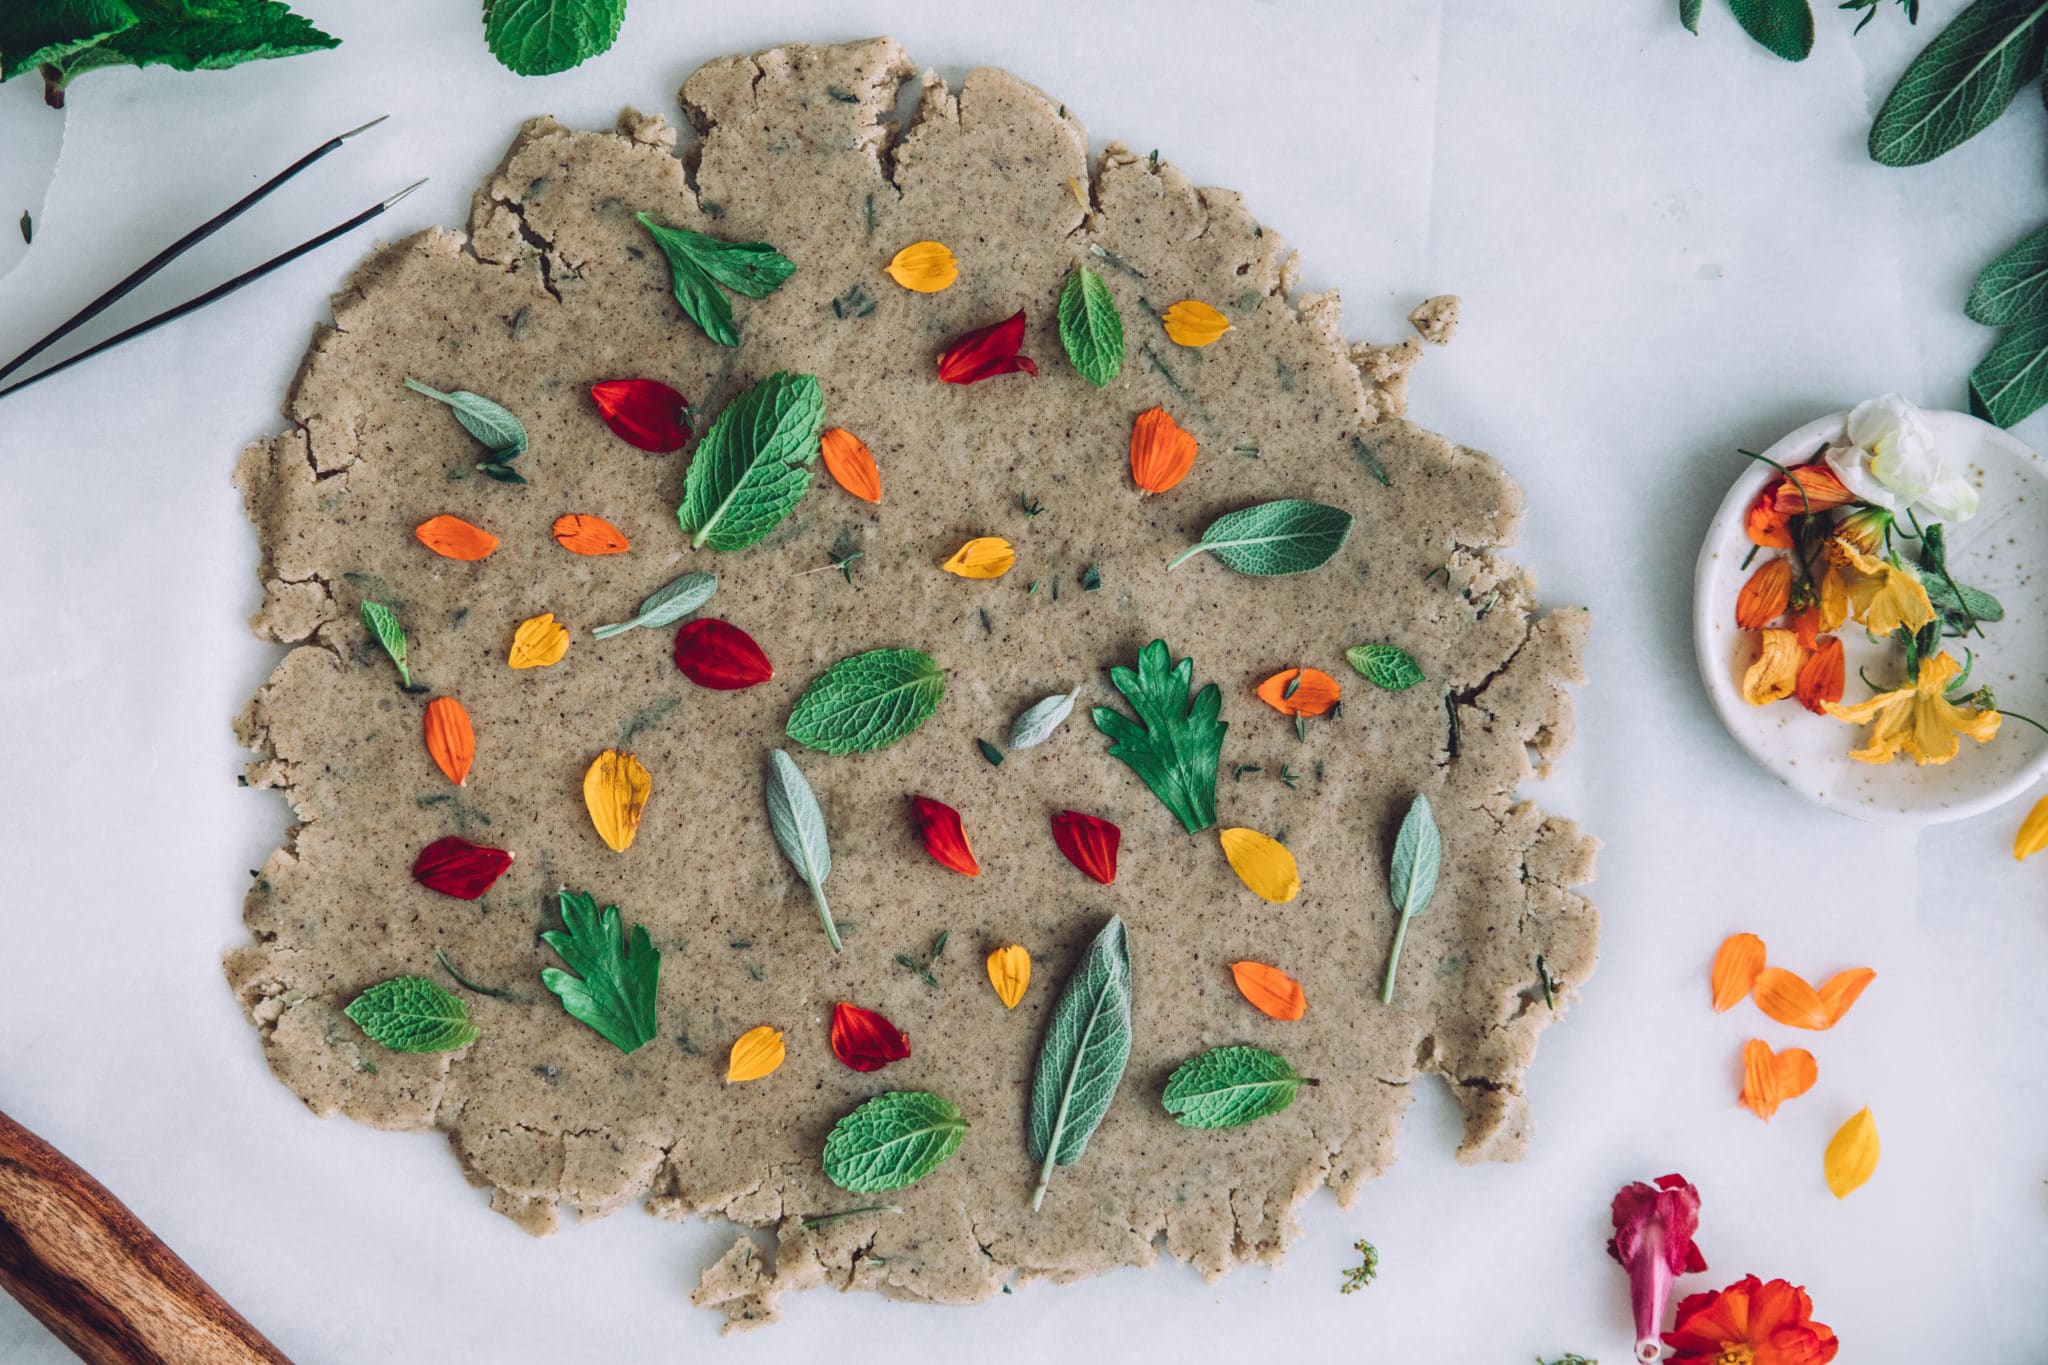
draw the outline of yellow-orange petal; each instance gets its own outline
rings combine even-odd
[[[475,737],[469,715],[461,703],[451,696],[434,698],[426,707],[423,719],[424,741],[432,759],[449,780],[459,786],[464,785],[475,755]]]
[[[1879,1161],[1880,1145],[1877,1129],[1869,1108],[1865,1107],[1843,1124],[1828,1144],[1824,1160],[1824,1170],[1829,1189],[1840,1200],[1865,1183],[1874,1173]]]
[[[442,513],[419,525],[415,531],[416,538],[433,552],[447,558],[468,562],[478,561],[490,555],[500,542],[496,536],[458,517]]]
[[[1013,944],[991,951],[986,960],[986,968],[993,988],[1006,1009],[1012,1009],[1020,1002],[1028,987],[1031,974],[1031,960],[1029,952],[1020,945]]]
[[[1278,968],[1255,961],[1241,961],[1232,964],[1231,968],[1236,985],[1249,1003],[1266,1015],[1277,1020],[1290,1021],[1302,1018],[1306,1008],[1305,994],[1299,983]]]
[[[1797,1047],[1775,1052],[1761,1039],[1752,1039],[1744,1044],[1744,1082],[1739,1101],[1768,1123],[1782,1102],[1806,1093],[1817,1081],[1817,1064],[1811,1053]]]
[[[2022,822],[2017,832],[2014,847],[2015,860],[2023,860],[2048,846],[2048,795],[2036,803]]]
[[[898,252],[887,267],[887,271],[898,284],[915,292],[930,293],[941,291],[953,284],[958,277],[958,264],[950,250],[940,242],[922,241],[907,246]]]
[[[651,773],[635,756],[608,749],[597,757],[586,772],[583,789],[586,806],[595,828],[609,848],[622,853],[632,844],[651,793]]]
[[[1760,632],[1759,656],[1742,677],[1741,691],[1744,698],[1750,705],[1763,706],[1791,696],[1796,692],[1798,675],[1807,658],[1807,652],[1799,645],[1794,631],[1782,629],[1765,629]]]
[[[761,1079],[775,1072],[785,1060],[786,1049],[783,1031],[763,1024],[742,1034],[731,1047],[725,1080],[729,1083],[739,1083]]]
[[[597,556],[625,553],[631,546],[623,533],[603,519],[595,516],[571,513],[558,517],[552,527],[553,537],[562,548],[578,555]]]
[[[1717,951],[1712,968],[1713,1009],[1717,1012],[1725,1012],[1749,994],[1766,964],[1766,945],[1756,934],[1744,932],[1728,937]]]
[[[1227,828],[1219,831],[1221,845],[1233,870],[1248,889],[1263,899],[1276,904],[1291,902],[1299,893],[1301,886],[1296,860],[1284,844],[1258,831],[1247,828]]]
[[[824,430],[821,434],[821,455],[828,473],[847,493],[870,503],[878,503],[882,500],[879,469],[868,447],[855,434],[837,427]]]
[[[1822,1002],[1827,1020],[1827,1027],[1834,1027],[1857,1000],[1876,974],[1872,968],[1856,968],[1836,974],[1820,986],[1817,993]]]
[[[995,579],[1006,573],[1016,562],[1016,554],[1008,541],[1000,537],[981,537],[966,542],[942,566],[945,571],[969,579]]]
[[[1188,474],[1198,452],[1198,444],[1193,436],[1180,427],[1162,407],[1155,406],[1134,419],[1130,443],[1130,458],[1133,481],[1144,493],[1162,493],[1172,488]]]
[[[527,619],[517,627],[507,661],[513,669],[527,669],[552,666],[564,657],[569,647],[570,637],[567,628],[558,623],[551,612]]]
[[[1318,670],[1310,668],[1285,670],[1268,678],[1257,687],[1256,694],[1271,707],[1287,716],[1303,715],[1312,716],[1322,715],[1334,707],[1341,698],[1341,686],[1336,679]]]
[[[1792,568],[1790,559],[1785,556],[1775,556],[1757,568],[1738,593],[1735,614],[1736,625],[1743,629],[1762,629],[1787,610],[1792,584]]]
[[[1189,299],[1175,302],[1162,315],[1162,322],[1169,338],[1181,347],[1198,348],[1209,346],[1232,328],[1225,315],[1205,302]]]
[[[1823,1030],[1831,1026],[1827,1009],[1819,994],[1803,977],[1781,968],[1766,967],[1759,974],[1753,987],[1757,1006],[1771,1018],[1785,1025],[1813,1030]]]

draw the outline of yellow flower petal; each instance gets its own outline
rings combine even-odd
[[[601,838],[614,851],[623,852],[632,844],[651,793],[651,774],[635,756],[608,749],[597,758],[586,772],[583,789],[584,799],[594,825]]]
[[[1014,944],[991,951],[986,961],[987,971],[993,987],[1006,1009],[1015,1008],[1027,989],[1031,973],[1031,957],[1022,946]]]
[[[1067,181],[1069,189],[1080,208],[1085,212],[1089,209],[1087,194],[1080,180],[1075,177],[1069,177]]]
[[[1796,690],[1797,678],[1809,652],[1799,645],[1795,631],[1780,629],[1766,629],[1760,632],[1760,654],[1744,675],[1740,689],[1746,702],[1755,706],[1762,706],[1792,696]]]
[[[508,659],[511,668],[518,669],[552,666],[564,657],[569,647],[570,638],[568,630],[556,621],[552,613],[544,613],[521,623],[515,632]]]
[[[1839,1200],[1866,1183],[1877,1167],[1880,1154],[1879,1135],[1870,1111],[1867,1106],[1851,1118],[1835,1133],[1826,1150],[1824,1168],[1829,1188]]]
[[[1206,303],[1191,299],[1177,302],[1168,308],[1161,318],[1169,338],[1178,345],[1189,348],[1207,347],[1232,328],[1224,314]]]
[[[1220,841],[1232,868],[1246,886],[1258,896],[1272,903],[1290,903],[1298,894],[1301,886],[1296,861],[1284,844],[1262,833],[1248,828],[1228,828],[1220,831]]]
[[[1851,751],[1852,760],[1874,764],[1889,763],[1901,750],[1921,764],[1942,764],[1954,758],[1960,747],[1959,735],[1984,743],[1996,735],[2003,717],[1999,711],[1956,705],[1945,694],[1961,668],[1945,650],[1921,663],[1918,680],[1852,705],[1823,703],[1826,713],[1846,721],[1871,724],[1863,748]]]
[[[2014,855],[2016,860],[2023,860],[2048,846],[2048,797],[2043,797],[2030,811],[2019,827],[2014,844]]]
[[[740,1036],[732,1046],[725,1080],[730,1083],[748,1082],[766,1077],[778,1069],[785,1059],[786,1051],[783,1032],[763,1024]]]
[[[968,541],[943,564],[944,571],[969,579],[995,579],[1006,573],[1016,563],[1016,554],[1010,543],[1000,537],[982,537]]]
[[[958,274],[957,261],[947,247],[937,241],[920,241],[904,248],[893,258],[886,270],[899,285],[916,292],[931,293],[944,290],[956,281]]]
[[[1855,576],[1848,586],[1848,595],[1855,618],[1877,635],[1888,635],[1902,626],[1915,632],[1936,618],[1925,588],[1910,571],[1862,552],[1838,536],[1827,546],[1830,561],[1853,569]]]

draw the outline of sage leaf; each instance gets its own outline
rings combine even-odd
[[[1019,715],[1013,723],[1009,743],[1012,750],[1034,747],[1046,741],[1071,714],[1080,690],[1078,686],[1070,693],[1050,696],[1035,704]]]
[[[802,692],[785,726],[788,737],[811,748],[835,755],[881,749],[908,736],[933,715],[945,691],[945,674],[929,656],[913,650],[882,649],[851,656],[831,666]]]
[[[1400,917],[1383,982],[1381,998],[1386,1005],[1392,1002],[1399,959],[1410,921],[1428,908],[1438,881],[1442,858],[1441,837],[1425,794],[1416,795],[1400,827],[1390,859],[1389,892],[1393,905]]]
[[[1170,570],[1202,551],[1212,553],[1230,569],[1249,575],[1276,576],[1307,572],[1323,565],[1344,545],[1353,526],[1353,516],[1344,510],[1311,501],[1288,499],[1254,505],[1219,517],[1204,532],[1200,542],[1169,562]]]
[[[1041,1162],[1040,1177],[1032,1199],[1033,1211],[1039,1210],[1054,1168],[1077,1163],[1106,1113],[1127,1067],[1131,1046],[1131,967],[1123,922],[1113,915],[1070,974],[1054,1007],[1034,1071],[1029,1117],[1028,1148],[1032,1160]]]
[[[827,1178],[844,1190],[858,1194],[902,1189],[926,1177],[960,1147],[968,1127],[955,1104],[927,1091],[896,1091],[874,1096],[845,1116],[830,1131],[823,1150],[823,1167]]]
[[[1985,356],[1970,375],[1971,404],[1974,412],[2001,427],[2010,427],[2048,403],[2048,315],[2009,329]]]
[[[559,998],[566,1012],[604,1037],[622,1052],[631,1053],[657,1035],[656,1002],[661,954],[654,949],[645,926],[635,924],[627,931],[617,906],[606,906],[600,915],[592,894],[558,890],[558,902],[565,929],[542,932],[541,938],[571,969],[546,968],[541,973],[543,984]]]
[[[1808,0],[1729,0],[1737,20],[1752,39],[1776,55],[1789,61],[1802,61],[1809,55],[1814,41],[1814,21]]]
[[[365,599],[360,606],[360,616],[396,666],[403,686],[408,690],[412,688],[407,657],[408,648],[406,636],[395,614],[388,606]]]
[[[684,499],[678,510],[679,523],[692,537],[692,545],[723,552],[742,549],[757,543],[788,515],[811,485],[823,418],[822,392],[815,375],[775,372],[731,400],[703,437],[686,473]]]
[[[796,265],[769,244],[758,242],[732,242],[682,228],[664,226],[644,212],[637,219],[653,237],[670,265],[673,294],[682,310],[715,343],[730,347],[740,344],[731,309],[719,286],[758,300],[773,292],[795,272]]]
[[[1703,5],[1703,0],[1679,0],[1679,9],[1681,22],[1686,29],[1697,36]]]
[[[1137,721],[1109,707],[1093,707],[1092,718],[1098,729],[1113,741],[1108,753],[1126,763],[1192,834],[1215,824],[1215,795],[1222,741],[1230,725],[1220,720],[1221,694],[1216,684],[1210,682],[1191,698],[1193,659],[1187,656],[1174,664],[1167,643],[1156,639],[1141,649],[1137,671],[1113,666],[1110,679],[1136,712]]]
[[[595,639],[603,640],[640,628],[659,628],[675,622],[701,608],[715,593],[718,579],[710,573],[692,572],[683,574],[643,600],[633,619],[625,622],[597,626],[592,633]]]
[[[1062,343],[1075,370],[1096,387],[1106,386],[1120,371],[1125,353],[1123,327],[1113,294],[1100,276],[1077,262],[1071,269],[1058,303],[1058,320]]]
[[[1425,680],[1426,676],[1418,663],[1405,650],[1390,644],[1376,643],[1354,647],[1346,651],[1346,657],[1356,671],[1383,690],[1393,692],[1403,691]]]
[[[410,1053],[431,1053],[457,1049],[472,1043],[479,1036],[461,999],[426,977],[404,976],[372,985],[343,1010],[371,1039],[389,1049]]]
[[[809,888],[833,952],[841,952],[842,944],[822,888],[831,871],[831,857],[824,817],[812,787],[784,750],[773,750],[765,782],[765,795],[773,838]]]
[[[525,453],[529,447],[528,433],[519,419],[496,402],[464,390],[442,392],[406,377],[405,387],[447,405],[464,428],[490,451],[490,463],[501,465]]]
[[[1975,136],[2000,116],[2021,87],[2041,72],[2043,19],[2048,16],[2048,0],[1974,0],[1909,65],[1879,111],[1868,138],[1869,155],[1878,163],[1899,168],[1928,162]]]
[[[2027,322],[2048,314],[2048,228],[2042,228],[2014,245],[1990,263],[1978,277],[1966,303],[1967,316],[1987,326],[2008,326]]]
[[[1288,1109],[1301,1086],[1318,1084],[1299,1075],[1283,1057],[1249,1045],[1215,1048],[1185,1062],[1170,1075],[1163,1096],[1164,1107],[1182,1127],[1216,1129],[1241,1126]]]
[[[608,50],[616,40],[626,9],[626,0],[487,0],[483,7],[486,44],[490,52],[508,69],[524,77],[558,74]]]

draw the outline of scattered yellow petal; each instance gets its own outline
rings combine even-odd
[[[868,447],[855,434],[837,427],[824,430],[821,434],[821,454],[828,473],[848,493],[870,503],[880,503],[881,487],[879,470]]]
[[[1865,1107],[1845,1123],[1832,1138],[1826,1150],[1824,1166],[1828,1187],[1839,1200],[1866,1183],[1879,1163],[1880,1145],[1877,1129],[1869,1108]]]
[[[1197,348],[1209,346],[1232,328],[1224,314],[1206,303],[1196,300],[1182,300],[1169,307],[1161,317],[1169,338],[1182,347]]]
[[[587,808],[597,832],[612,851],[623,852],[632,844],[651,793],[651,774],[635,756],[608,749],[597,758],[586,772],[583,790]]]
[[[1745,1078],[1739,1101],[1767,1123],[1783,1101],[1805,1094],[1817,1081],[1817,1064],[1811,1053],[1797,1047],[1774,1053],[1766,1042],[1752,1038],[1744,1045],[1743,1056]]]
[[[508,659],[510,666],[516,670],[552,666],[564,657],[569,647],[570,637],[568,630],[556,621],[552,613],[544,613],[521,623],[516,630]]]
[[[1766,629],[1760,632],[1760,654],[1742,678],[1741,691],[1745,701],[1754,706],[1766,705],[1794,695],[1798,676],[1809,652],[1799,645],[1794,631],[1782,629]]]
[[[1845,1014],[1876,975],[1873,969],[1857,968],[1838,973],[1817,989],[1827,1017],[1827,1027],[1833,1027]]]
[[[1305,993],[1299,983],[1276,967],[1254,961],[1241,961],[1232,964],[1231,968],[1236,985],[1250,1004],[1275,1020],[1291,1021],[1303,1017],[1306,1007]]]
[[[1723,1013],[1749,995],[1765,965],[1766,949],[1764,942],[1756,935],[1747,932],[1735,934],[1723,942],[1715,957],[1712,970],[1713,1009]]]
[[[1246,828],[1227,828],[1220,831],[1220,842],[1233,870],[1250,890],[1270,903],[1292,902],[1301,889],[1296,861],[1284,844],[1260,832]]]
[[[1006,1008],[1014,1008],[1022,998],[1028,986],[1031,973],[1031,959],[1028,951],[1019,945],[1012,944],[992,951],[986,961],[987,971],[993,987]]]
[[[1076,177],[1069,177],[1067,181],[1069,189],[1077,203],[1084,212],[1088,211],[1089,205],[1087,194],[1080,180]]]
[[[1000,537],[981,537],[968,541],[942,565],[945,571],[969,579],[995,579],[1006,573],[1016,562],[1016,554],[1008,541]]]
[[[469,715],[461,703],[452,697],[443,696],[433,699],[425,709],[423,723],[425,744],[435,763],[449,780],[459,786],[465,785],[475,755],[475,738]]]
[[[2015,839],[2014,856],[2016,860],[2023,860],[2048,846],[2048,796],[2044,796],[2031,810],[2020,826]]]
[[[916,292],[931,293],[946,289],[956,281],[958,274],[957,261],[948,248],[937,241],[920,241],[904,248],[893,258],[886,270],[899,285]]]
[[[1785,1025],[1813,1030],[1823,1030],[1831,1026],[1827,1008],[1817,991],[1803,977],[1781,968],[1766,967],[1759,974],[1754,985],[1755,1002],[1770,1018]]]
[[[785,1060],[786,1050],[783,1032],[767,1025],[762,1025],[748,1031],[737,1039],[730,1050],[728,1068],[725,1078],[730,1084],[761,1079],[775,1072]]]

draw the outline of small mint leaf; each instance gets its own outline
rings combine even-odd
[[[841,1119],[830,1132],[823,1151],[823,1168],[828,1179],[848,1192],[867,1193],[901,1189],[926,1177],[954,1153],[962,1143],[968,1126],[955,1104],[927,1091],[898,1091],[874,1096]]]
[[[461,999],[426,977],[406,976],[375,984],[358,996],[344,1011],[370,1038],[391,1050],[412,1053],[431,1053],[464,1048],[479,1036]]]
[[[870,651],[841,660],[812,682],[798,699],[785,728],[789,737],[811,748],[836,755],[877,750],[901,740],[919,728],[935,712],[945,690],[945,674],[929,656],[913,650],[885,649]]]
[[[626,0],[486,0],[483,17],[487,47],[502,64],[520,76],[556,75],[608,50],[616,40],[625,12]]]

